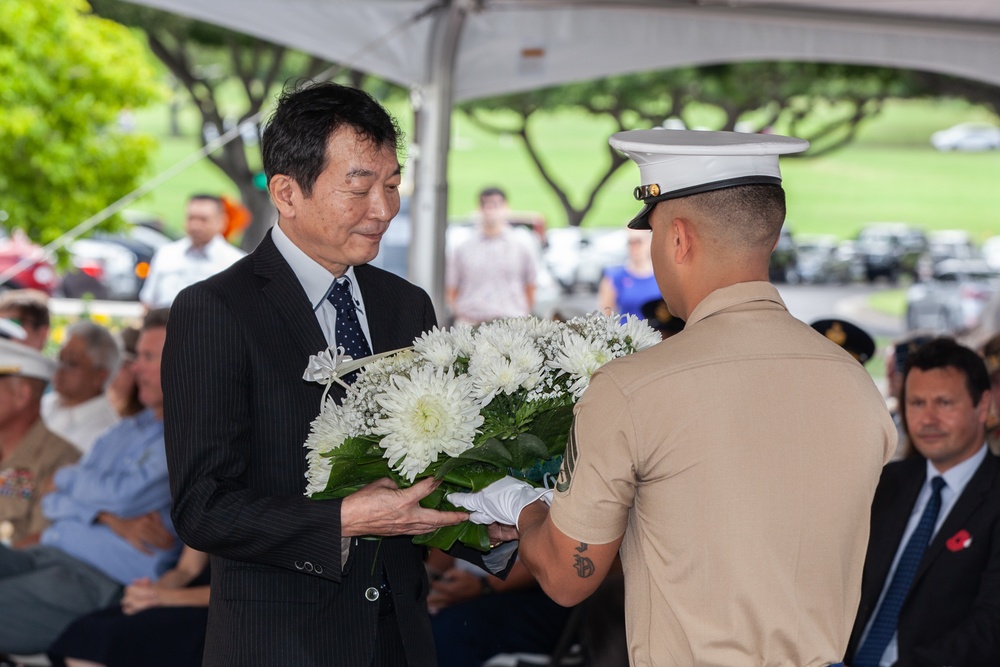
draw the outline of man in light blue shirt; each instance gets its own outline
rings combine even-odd
[[[147,314],[137,345],[137,359],[134,365],[140,400],[147,410],[116,425],[99,437],[91,451],[76,465],[61,469],[54,477],[54,489],[42,499],[43,511],[53,524],[40,535],[40,545],[20,550],[0,548],[0,652],[20,654],[44,652],[55,638],[77,617],[118,602],[124,585],[140,577],[156,578],[175,563],[181,547],[168,516],[171,504],[163,437],[163,399],[160,381],[160,359],[166,332],[166,310]]]

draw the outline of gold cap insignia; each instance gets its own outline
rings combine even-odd
[[[825,333],[826,337],[839,346],[843,346],[847,339],[847,335],[840,323],[834,323]]]

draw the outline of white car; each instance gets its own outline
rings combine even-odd
[[[938,151],[979,151],[1000,149],[1000,127],[989,123],[979,122],[966,122],[954,126],[950,128],[933,133],[931,137],[931,143]]]

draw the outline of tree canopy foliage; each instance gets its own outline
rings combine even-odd
[[[813,144],[806,156],[818,156],[851,143],[863,121],[877,114],[888,97],[915,97],[924,94],[929,80],[913,72],[883,68],[818,63],[765,62],[722,64],[625,75],[465,103],[459,108],[480,126],[497,133],[511,133],[519,137],[539,173],[563,205],[569,225],[580,225],[602,188],[627,160],[608,146],[608,166],[595,180],[581,204],[575,201],[547,162],[530,130],[530,120],[541,109],[576,108],[612,119],[618,131],[657,127],[669,119],[683,121],[686,127],[702,127],[706,116],[718,119],[715,125],[706,129],[764,131],[774,128],[807,139]],[[497,110],[507,111],[504,123],[494,121]]]
[[[270,42],[191,19],[119,0],[92,0],[95,10],[104,17],[144,30],[151,51],[165,66],[187,93],[199,112],[202,122],[201,144],[235,126],[249,124],[256,130],[261,112],[266,111],[275,94],[286,82],[314,78],[324,72],[335,71],[327,61]],[[261,169],[256,148],[248,152],[245,135],[241,134],[207,156],[236,186],[253,219],[243,238],[244,248],[255,247],[273,221],[274,213],[268,193],[255,184],[255,176]],[[345,69],[336,72],[339,78],[356,86],[364,86],[378,96],[388,94],[388,90],[372,90],[371,81],[361,72]],[[227,84],[236,81],[241,94],[235,101]]]
[[[160,89],[144,45],[122,26],[93,15],[84,0],[5,0],[0,3],[0,171],[0,210],[5,211],[5,226],[23,228],[32,239],[45,244],[135,189],[155,146],[151,138],[129,133],[117,125],[121,111],[144,106],[157,99]]]

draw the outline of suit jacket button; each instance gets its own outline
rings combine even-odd
[[[300,561],[296,561],[294,564],[295,568],[299,570],[303,570],[304,568],[304,564]]]
[[[312,563],[310,562],[305,562],[304,565],[304,570],[308,572],[312,572],[314,571],[314,567]]]
[[[323,567],[318,564],[314,566],[314,572],[317,574],[322,574],[323,572]]]
[[[379,590],[375,587],[368,587],[365,592],[365,597],[368,601],[373,602],[377,601],[380,595]]]

